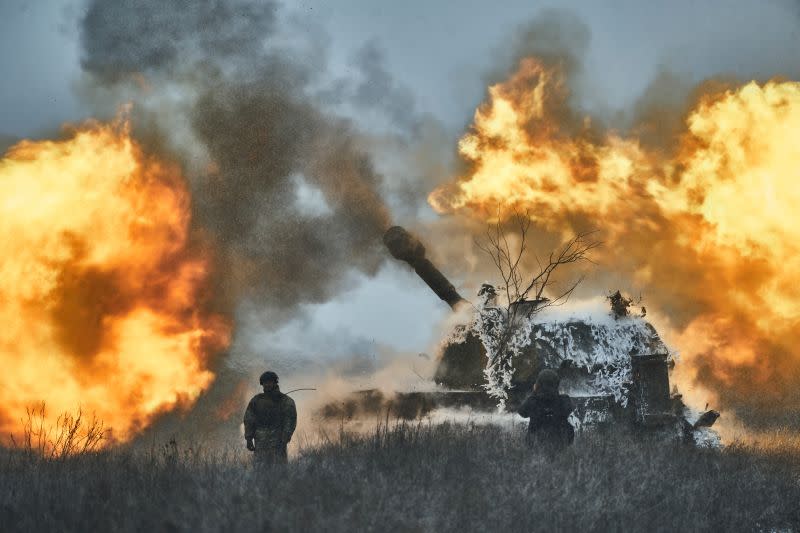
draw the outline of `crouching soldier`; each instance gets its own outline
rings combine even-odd
[[[278,375],[268,370],[260,376],[260,383],[265,391],[253,397],[247,406],[244,416],[244,423],[246,446],[248,450],[255,452],[255,458],[257,463],[284,463],[288,462],[287,447],[296,428],[297,417],[295,403],[290,397],[280,392],[278,384]]]
[[[541,371],[534,386],[532,394],[523,402],[518,411],[521,416],[530,419],[528,428],[527,441],[529,445],[542,447],[550,451],[556,451],[564,448],[572,443],[574,439],[574,430],[568,419],[573,407],[570,397],[559,393],[559,386],[560,380],[556,371],[546,369]]]

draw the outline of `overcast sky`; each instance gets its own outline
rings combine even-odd
[[[542,8],[557,5],[571,10],[587,24],[592,34],[584,69],[589,90],[583,93],[585,107],[600,110],[626,109],[664,66],[694,81],[721,75],[744,79],[777,77],[800,79],[800,55],[797,51],[800,8],[789,0],[746,1],[577,1],[551,2],[508,0],[503,2],[434,0],[380,1],[376,0],[288,1],[301,21],[324,28],[329,37],[332,68],[346,74],[353,52],[371,39],[385,52],[385,65],[396,81],[412,91],[418,110],[430,114],[443,124],[453,144],[485,93],[485,79],[497,58],[507,51],[516,26],[533,18]],[[90,106],[80,101],[74,89],[81,76],[77,21],[81,16],[82,2],[73,0],[0,0],[0,74],[0,139],[48,135],[62,123],[87,118]],[[311,350],[324,345],[328,334],[339,332],[407,351],[424,351],[433,339],[434,325],[448,310],[401,266],[389,265],[374,279],[355,282],[351,290],[312,311],[311,330],[319,332],[319,340],[305,339]]]
[[[394,76],[414,92],[420,108],[455,128],[465,123],[486,89],[481,79],[519,24],[531,19],[543,8],[557,6],[572,10],[589,26],[592,36],[585,69],[595,91],[589,103],[621,107],[637,96],[663,64],[697,79],[722,74],[765,78],[778,74],[795,78],[800,70],[800,56],[797,52],[800,7],[790,0],[742,1],[665,1],[661,2],[568,0],[562,2],[507,0],[501,3],[473,0],[452,1],[409,0],[402,2],[367,0],[303,0],[289,3],[304,17],[325,28],[330,36],[333,64],[345,69],[354,50],[373,38],[385,52],[387,66]],[[86,111],[71,90],[80,73],[77,19],[83,6],[79,0],[0,0],[0,70],[5,78],[0,86],[0,134],[32,136],[61,122],[83,118]]]

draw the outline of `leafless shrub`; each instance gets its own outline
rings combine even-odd
[[[546,257],[533,254],[538,267],[532,274],[524,270],[522,263],[528,249],[528,241],[531,221],[529,216],[516,213],[510,220],[518,237],[518,244],[512,245],[507,233],[499,223],[488,226],[484,240],[477,240],[476,245],[491,258],[501,280],[500,288],[503,292],[503,305],[482,310],[479,334],[487,352],[487,366],[485,372],[487,379],[487,389],[491,395],[499,398],[502,407],[513,369],[512,359],[529,341],[529,327],[534,316],[549,307],[561,305],[566,303],[583,278],[578,278],[558,289],[555,281],[556,273],[565,266],[585,262],[592,263],[590,252],[602,244],[593,238],[596,232],[579,233],[562,244],[560,248],[550,252]]]
[[[582,232],[563,243],[559,249],[550,252],[546,260],[537,254],[534,255],[539,269],[533,274],[524,272],[521,263],[528,248],[528,239],[531,221],[527,215],[516,214],[511,218],[519,235],[519,244],[512,247],[507,235],[499,223],[491,225],[487,228],[485,241],[476,240],[476,245],[491,258],[500,276],[504,293],[507,312],[512,315],[520,302],[530,301],[537,304],[524,311],[528,314],[538,312],[548,307],[564,304],[584,278],[580,277],[549,298],[545,296],[545,292],[553,288],[554,273],[560,268],[567,265],[584,262],[593,262],[588,253],[600,246],[602,242],[592,239],[596,231]]]
[[[21,434],[16,436],[12,433],[10,437],[13,449],[23,452],[26,456],[50,460],[62,459],[66,457],[97,451],[104,441],[106,432],[103,423],[93,415],[89,418],[85,417],[82,409],[78,408],[75,414],[65,412],[59,415],[54,423],[48,423],[46,415],[46,407],[44,401],[42,403],[26,408],[26,417],[21,420],[22,425]]]

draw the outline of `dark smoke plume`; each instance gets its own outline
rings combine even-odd
[[[373,275],[387,255],[380,240],[391,219],[379,193],[382,178],[360,145],[360,136],[347,120],[332,115],[317,95],[324,92],[326,59],[319,35],[304,35],[275,2],[248,0],[125,0],[114,2],[90,0],[82,24],[83,65],[92,102],[107,102],[101,113],[110,113],[119,104],[133,100],[133,132],[155,150],[182,161],[190,181],[197,233],[215,243],[219,306],[256,327],[274,328],[299,314],[303,304],[326,301],[339,292],[353,270]],[[213,390],[198,405],[193,420],[211,428],[219,423],[215,416],[218,404],[237,400],[244,376],[223,365]],[[347,82],[343,98],[369,106],[377,105],[375,90],[396,86],[380,64],[380,56],[362,57],[366,71],[378,84]],[[171,415],[162,424],[162,429],[174,428],[177,418]],[[229,423],[237,424],[241,413],[233,409]]]
[[[278,38],[279,8],[273,1],[154,1],[91,2],[82,23],[83,67],[100,87],[124,94],[139,85],[144,87],[142,98],[160,91],[179,91],[182,97],[165,111],[188,124],[191,140],[201,143],[210,164],[191,175],[196,222],[215,239],[226,273],[221,290],[236,302],[244,295],[288,312],[298,303],[324,301],[334,294],[341,279],[351,267],[373,274],[384,256],[379,240],[390,218],[377,191],[381,181],[368,158],[357,146],[357,136],[347,122],[329,116],[309,96],[312,83],[319,78],[319,59],[303,61],[291,50],[270,43]],[[297,200],[302,188],[316,192],[324,205],[314,210],[304,209]],[[143,106],[162,130],[171,128],[156,115],[164,112],[163,105],[153,110]]]

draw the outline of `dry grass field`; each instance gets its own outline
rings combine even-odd
[[[768,448],[734,443],[721,450],[699,450],[676,445],[650,442],[609,431],[581,434],[572,448],[553,458],[525,447],[520,431],[497,427],[454,424],[400,424],[378,427],[369,434],[341,434],[300,450],[288,466],[255,468],[242,450],[197,450],[173,442],[144,451],[120,449],[45,460],[24,450],[3,450],[0,454],[0,530],[15,531],[408,531],[800,531],[800,454],[796,448],[776,442]]]

